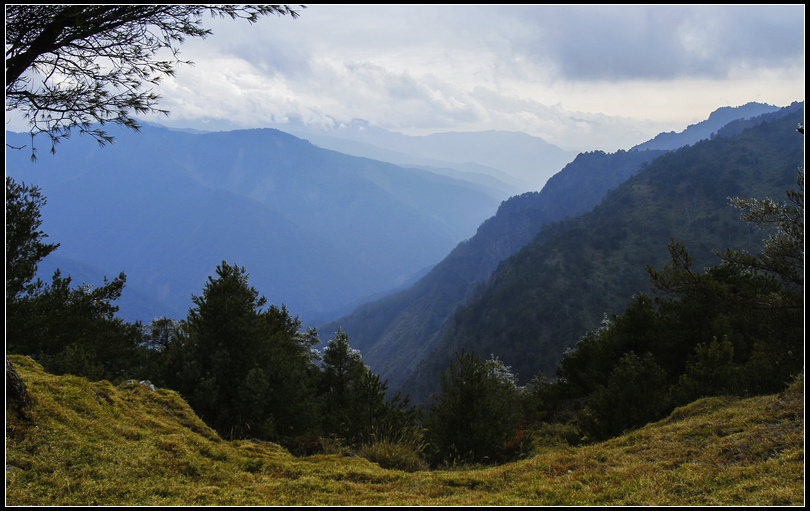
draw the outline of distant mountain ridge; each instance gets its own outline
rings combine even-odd
[[[746,119],[777,111],[779,107],[761,103],[752,102],[736,107],[722,107],[712,112],[708,119],[689,126],[681,132],[677,133],[673,132],[661,133],[651,140],[633,147],[631,150],[639,150],[654,149],[673,150],[687,145],[691,145],[701,140],[708,139],[716,132],[730,122],[742,119]]]
[[[421,136],[410,136],[373,127],[360,120],[334,128],[321,130],[301,125],[276,125],[280,128],[323,147],[358,156],[377,158],[401,165],[453,169],[459,171],[488,175],[490,179],[495,178],[509,185],[512,192],[540,190],[548,179],[576,156],[576,152],[564,150],[540,138],[517,132],[496,131],[468,132],[444,132]]]
[[[496,210],[500,193],[468,181],[322,149],[286,133],[270,129],[214,133],[190,133],[145,125],[139,134],[124,129],[112,130],[117,142],[103,148],[83,136],[60,143],[55,155],[40,154],[36,163],[30,163],[27,151],[7,151],[6,172],[19,181],[39,185],[48,201],[43,211],[43,228],[53,240],[62,244],[55,254],[103,270],[109,277],[124,271],[129,279],[121,301],[122,318],[148,320],[152,318],[132,316],[146,304],[127,304],[129,288],[151,297],[154,314],[186,312],[192,294],[199,294],[207,276],[223,259],[247,267],[252,283],[272,303],[283,304],[304,319],[335,315],[361,300],[409,282],[413,276],[439,261],[460,241],[472,235],[479,224]],[[31,142],[25,134],[7,133],[7,143],[20,147]]]
[[[370,143],[298,130],[287,131],[298,137],[309,141],[316,146],[350,155],[383,161],[410,168],[420,168],[435,173],[465,180],[503,193],[503,199],[525,190],[526,186],[503,171],[483,165],[469,162],[463,163],[442,161],[430,158],[425,158],[379,147]]]
[[[513,197],[502,203],[495,216],[483,223],[473,238],[461,243],[427,275],[412,287],[378,301],[361,306],[352,314],[322,326],[323,331],[331,332],[340,327],[349,334],[353,345],[360,349],[369,365],[389,380],[392,389],[400,388],[409,377],[412,384],[415,377],[409,376],[425,361],[436,355],[435,348],[440,339],[440,330],[456,306],[485,281],[500,262],[520,250],[538,233],[544,224],[589,211],[600,202],[608,191],[617,187],[641,168],[666,152],[662,150],[634,150],[610,154],[598,151],[580,154],[559,173],[550,178],[541,192],[532,192]],[[748,109],[720,109],[724,112],[748,114]],[[787,115],[788,109],[782,109],[780,115]],[[680,137],[682,143],[687,144],[687,139]],[[438,373],[429,375],[435,379]]]

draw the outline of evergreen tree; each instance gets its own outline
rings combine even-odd
[[[180,321],[164,317],[160,317],[151,321],[150,324],[143,327],[144,343],[147,348],[155,350],[159,352],[164,352],[169,349],[173,338],[180,327]]]
[[[347,334],[339,329],[334,339],[324,348],[320,397],[322,405],[323,430],[325,434],[341,438],[353,444],[369,441],[373,437],[379,440],[383,438],[390,440],[398,437],[404,431],[417,426],[421,414],[419,410],[410,407],[408,398],[398,393],[387,399],[387,381],[383,381],[363,362],[361,353],[350,346]]]
[[[176,369],[172,386],[180,391],[200,417],[224,436],[230,438],[255,437],[277,439],[302,433],[307,428],[313,402],[311,345],[318,340],[298,333],[300,320],[290,317],[285,308],[270,307],[265,311],[261,310],[267,300],[248,284],[246,269],[223,262],[216,270],[216,277],[209,277],[201,296],[191,297],[195,306],[190,311],[170,352]]]
[[[358,397],[356,392],[362,378],[367,374],[367,368],[363,362],[360,352],[350,347],[347,334],[338,329],[334,339],[329,341],[323,352],[322,375],[320,397],[323,407],[323,428],[325,433],[343,438],[347,438],[352,436],[354,410]]]
[[[291,316],[284,306],[278,307],[271,304],[263,315],[267,342],[264,346],[264,351],[258,353],[266,362],[271,391],[268,404],[273,423],[274,433],[273,438],[279,441],[313,432],[318,431],[319,413],[317,401],[317,387],[320,371],[317,365],[319,354],[313,347],[320,343],[316,330],[311,328],[301,331],[302,324],[299,318]]]
[[[656,364],[652,356],[648,353],[640,357],[631,350],[615,364],[606,385],[598,387],[589,397],[586,410],[577,417],[583,432],[595,439],[602,439],[617,435],[630,428],[638,427],[660,418],[669,406],[666,393],[667,373]]]
[[[8,352],[28,355],[40,362],[46,370],[55,374],[73,374],[95,380],[119,381],[139,376],[142,364],[142,352],[139,346],[142,340],[140,325],[127,323],[113,316],[118,308],[109,303],[119,298],[125,282],[124,274],[96,289],[86,285],[71,289],[71,277],[62,277],[58,269],[53,275],[51,285],[42,284],[34,293],[22,297],[7,307],[7,322],[6,339]]]
[[[180,338],[183,325],[182,321],[161,317],[153,320],[142,328],[143,339],[142,344],[144,355],[144,377],[157,386],[171,388],[176,384],[176,370],[179,366],[175,364],[181,356],[179,348],[181,344]]]
[[[688,403],[707,395],[714,395],[733,394],[740,387],[739,376],[739,369],[734,363],[734,348],[732,343],[726,338],[719,342],[716,338],[709,343],[700,343],[695,349],[695,353],[687,364],[686,370],[672,390],[673,400],[677,403]]]
[[[44,243],[44,239],[48,237],[40,228],[42,223],[40,211],[47,201],[37,186],[27,186],[23,183],[16,183],[13,178],[6,176],[6,187],[5,217],[6,225],[6,304],[14,303],[22,294],[32,292],[38,285],[33,282],[36,272],[38,263],[57,248],[59,244]]]
[[[768,272],[778,276],[783,285],[782,301],[778,305],[790,307],[803,307],[804,254],[804,168],[800,166],[797,178],[797,189],[786,191],[787,201],[779,205],[771,199],[743,199],[738,197],[731,200],[735,208],[747,210],[742,216],[744,220],[754,223],[761,229],[774,229],[776,232],[770,236],[760,254],[752,255],[743,250],[736,250],[727,249],[725,253],[719,255],[724,261],[737,264],[753,270]]]
[[[516,431],[519,419],[517,407],[517,390],[512,373],[497,358],[485,361],[475,354],[463,351],[456,354],[456,359],[441,376],[441,395],[434,397],[434,404],[430,409],[427,422],[428,438],[431,445],[433,463],[452,462],[484,463],[496,461],[496,457]]]
[[[124,273],[96,288],[87,285],[71,288],[71,277],[63,277],[57,269],[48,285],[40,279],[34,280],[38,263],[57,248],[59,244],[47,244],[42,241],[47,237],[39,228],[41,224],[40,209],[46,202],[38,188],[15,183],[13,179],[6,177],[6,345],[9,352],[32,356],[47,370],[56,374],[69,373],[97,380],[104,379],[116,381],[135,376],[140,369],[141,355],[139,348],[141,337],[139,324],[131,325],[114,316],[118,308],[110,303],[120,298],[126,279]]]

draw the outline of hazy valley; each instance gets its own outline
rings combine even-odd
[[[804,504],[805,240],[805,148],[804,5],[503,5],[143,5],[8,4],[6,11],[6,174],[5,187],[6,505],[444,505],[741,505],[764,506]]]

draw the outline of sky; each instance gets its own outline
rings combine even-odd
[[[635,6],[567,5],[309,5],[298,18],[269,16],[252,25],[243,21],[205,19],[214,34],[203,40],[188,40],[180,47],[180,58],[194,60],[194,66],[183,66],[156,89],[170,115],[144,118],[167,126],[213,130],[277,126],[293,120],[333,131],[357,118],[370,125],[411,135],[450,131],[519,130],[570,150],[625,150],[664,131],[681,131],[722,106],[737,106],[754,101],[782,106],[804,99],[804,4],[798,5]]]

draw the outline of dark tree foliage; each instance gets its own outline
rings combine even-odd
[[[687,363],[686,370],[679,378],[677,384],[672,387],[672,400],[677,403],[688,403],[703,396],[712,395],[727,395],[736,393],[742,368],[734,364],[734,346],[726,337],[719,341],[715,338],[710,343],[699,343],[694,350],[694,354]]]
[[[491,463],[497,461],[497,456],[504,448],[515,432],[521,418],[517,409],[518,400],[514,377],[498,359],[485,361],[475,354],[463,351],[456,354],[456,359],[441,376],[441,394],[434,397],[434,403],[430,410],[426,425],[434,464],[459,462],[470,463]]]
[[[49,236],[39,229],[42,223],[40,210],[46,204],[46,198],[42,196],[38,187],[15,183],[13,178],[6,176],[6,205],[5,209],[6,241],[6,303],[14,302],[21,294],[32,291],[37,284],[33,282],[36,272],[38,263],[57,248],[59,244],[44,243],[44,239]]]
[[[271,306],[266,310],[261,310],[267,300],[248,284],[246,269],[223,262],[206,284],[202,295],[192,297],[194,304],[168,353],[172,360],[168,384],[180,392],[200,417],[226,438],[252,437],[274,439],[301,434],[312,420],[314,393],[312,373],[313,355],[310,347],[318,342],[313,333],[299,334],[300,320],[291,317],[284,307]]]
[[[745,217],[749,220],[778,226],[761,254],[755,256],[729,249],[720,263],[701,272],[694,270],[691,257],[683,246],[673,240],[668,246],[672,262],[660,271],[647,267],[657,296],[637,294],[625,311],[584,336],[573,350],[566,353],[558,367],[558,386],[568,399],[583,399],[586,405],[579,415],[579,423],[583,431],[593,438],[605,438],[660,418],[674,408],[701,397],[724,394],[747,396],[782,391],[803,368],[804,330],[803,303],[803,230],[793,227],[803,222],[803,172],[800,168],[798,181],[800,189],[787,192],[793,204],[774,205],[773,201],[746,201],[750,205],[761,205],[766,214]]]
[[[797,189],[787,191],[787,201],[779,204],[770,199],[743,199],[739,197],[732,199],[733,206],[747,211],[742,215],[744,220],[755,223],[761,229],[771,229],[777,231],[766,240],[764,249],[760,254],[752,255],[743,250],[728,250],[719,256],[725,261],[738,264],[755,270],[767,272],[778,276],[786,290],[790,292],[789,301],[782,304],[783,306],[798,307],[802,306],[801,296],[804,280],[804,168],[800,167],[797,179]]]
[[[6,5],[6,110],[20,110],[29,123],[31,135],[47,133],[53,145],[74,128],[93,137],[102,144],[112,140],[103,129],[92,125],[111,122],[137,129],[138,124],[131,114],[154,112],[168,113],[158,107],[159,96],[142,86],[158,84],[162,78],[173,75],[178,64],[191,64],[178,59],[178,49],[187,37],[207,37],[212,31],[201,26],[204,15],[244,19],[251,23],[269,14],[298,16],[298,12],[281,5],[246,6],[232,5],[52,5]],[[161,59],[158,55],[163,49],[171,52],[171,59]]]
[[[357,391],[368,369],[362,361],[360,352],[350,347],[347,334],[339,329],[334,339],[329,341],[323,352],[323,360],[320,396],[324,414],[323,426],[325,433],[345,438],[350,435],[354,421],[352,416],[358,400]]]
[[[46,203],[38,188],[15,183],[12,178],[6,178],[6,346],[8,352],[28,355],[39,361],[45,369],[56,374],[68,373],[95,379],[121,380],[132,376],[138,367],[140,356],[139,344],[141,339],[139,326],[128,324],[113,316],[118,308],[110,303],[119,299],[126,280],[123,274],[97,288],[86,285],[71,288],[71,277],[63,277],[57,269],[50,284],[34,278],[38,263],[59,245],[42,243],[46,236],[39,228],[41,224],[40,207]]]
[[[334,339],[329,341],[323,352],[320,398],[322,414],[322,430],[325,435],[341,438],[352,444],[356,444],[373,439],[395,439],[406,430],[417,426],[421,413],[418,409],[410,407],[407,397],[403,398],[399,392],[387,399],[387,382],[382,380],[363,362],[360,352],[350,347],[347,334],[339,329]]]
[[[175,382],[176,366],[174,365],[178,356],[178,350],[182,333],[183,321],[160,317],[152,320],[149,324],[142,327],[142,377],[150,381],[155,385],[161,387],[171,387]]]
[[[666,396],[667,373],[655,361],[650,353],[640,357],[630,350],[615,364],[605,385],[601,386],[588,397],[587,408],[580,414],[579,422],[583,432],[599,439],[617,435],[628,429],[659,419],[667,409],[668,402]]]
[[[142,329],[144,337],[143,342],[145,347],[159,352],[164,353],[170,349],[172,342],[180,327],[180,321],[164,317],[160,317],[153,320]]]
[[[51,284],[43,284],[33,292],[7,305],[6,343],[9,352],[28,355],[40,362],[47,371],[56,374],[72,374],[94,380],[106,379],[114,382],[137,376],[141,362],[141,351],[139,347],[141,340],[140,325],[127,323],[113,316],[118,308],[110,303],[120,298],[125,282],[124,273],[96,288],[85,285],[71,288],[71,277],[62,277],[58,269],[53,275]]]

